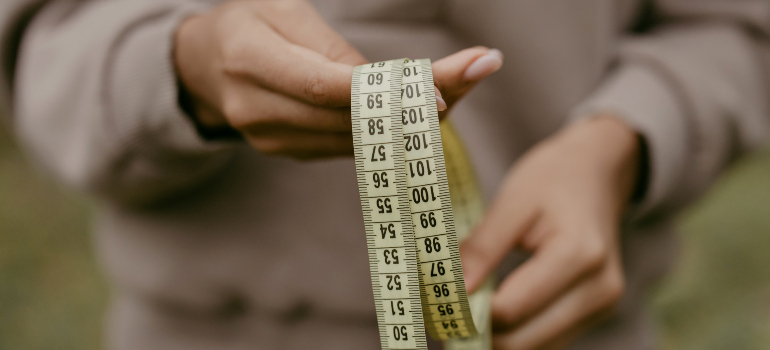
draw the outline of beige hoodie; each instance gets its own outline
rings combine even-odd
[[[13,111],[14,126],[33,159],[61,180],[98,197],[99,208],[95,226],[97,247],[115,291],[108,338],[111,349],[375,349],[379,346],[353,162],[350,158],[306,163],[260,155],[243,144],[202,140],[177,104],[177,87],[170,55],[172,34],[181,19],[212,4],[178,0],[49,1],[5,0],[0,3],[1,98]],[[667,269],[675,246],[668,223],[673,213],[701,193],[734,157],[763,143],[768,134],[768,74],[767,37],[770,33],[770,2],[758,0],[510,0],[319,0],[315,4],[332,24],[371,60],[405,57],[436,59],[477,43],[498,48],[507,56],[504,68],[472,92],[451,116],[468,146],[487,198],[491,198],[510,165],[530,146],[560,128],[567,121],[606,111],[616,112],[645,137],[650,151],[650,183],[643,199],[631,211],[623,233],[624,261],[629,288],[616,317],[579,340],[574,349],[649,349],[654,340],[640,303],[645,288]],[[318,206],[311,198],[326,198],[328,205]]]

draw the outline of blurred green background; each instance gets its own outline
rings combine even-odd
[[[89,232],[89,205],[83,198],[58,186],[32,169],[21,154],[6,125],[0,124],[0,350],[79,350],[100,349],[103,313],[107,304],[108,287],[96,264]],[[661,349],[725,350],[770,349],[770,150],[766,150],[741,161],[721,179],[709,194],[683,216],[680,222],[683,250],[676,268],[649,298],[662,335]]]
[[[89,232],[89,211],[87,202],[41,175],[32,168],[20,153],[7,126],[0,121],[0,350],[78,350],[101,349],[102,315],[106,306],[107,286],[96,264]]]

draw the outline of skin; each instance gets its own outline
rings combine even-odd
[[[303,1],[231,1],[223,4],[207,13],[187,18],[180,26],[175,37],[175,62],[183,93],[191,100],[195,118],[205,127],[214,129],[229,126],[237,129],[256,150],[265,154],[291,157],[302,160],[352,155],[350,108],[351,79],[354,66],[369,62],[363,56],[328,26],[312,6]],[[480,80],[501,67],[503,58],[498,51],[482,47],[473,47],[436,61],[433,66],[439,109],[442,118],[450,107]],[[472,65],[471,74],[465,74]]]
[[[495,349],[515,350],[532,349],[561,349],[597,322],[611,315],[625,288],[619,244],[619,225],[622,214],[636,184],[639,164],[639,140],[636,132],[612,115],[600,115],[570,126],[534,147],[510,170],[486,216],[460,248],[468,290],[475,290],[489,273],[514,249],[530,252],[531,257],[502,281],[493,298],[492,307]]]
[[[511,169],[487,215],[461,249],[468,289],[473,291],[512,249],[522,249],[532,253],[532,257],[503,281],[493,300],[494,349],[559,349],[610,313],[623,293],[624,283],[618,241],[620,217],[635,185],[639,158],[639,140],[634,131],[613,115],[601,115],[570,126],[534,147]],[[192,105],[194,117],[206,128],[234,127],[260,153],[306,160],[351,155],[350,91],[353,66],[369,62],[325,23],[312,6],[303,1],[286,1],[233,1],[225,3],[206,13],[190,17],[181,24],[175,36],[175,64],[183,92]],[[484,47],[473,47],[434,62],[433,69],[441,117],[477,83],[502,66],[502,54]]]

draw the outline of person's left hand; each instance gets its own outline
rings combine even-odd
[[[532,256],[504,280],[494,296],[492,304],[495,349],[513,350],[562,348],[577,336],[611,313],[625,290],[619,245],[619,224],[636,182],[639,165],[639,140],[637,134],[616,117],[600,115],[573,125],[533,148],[511,170],[489,212],[467,241],[460,246],[468,290],[475,290],[510,251],[517,248],[531,252]]]

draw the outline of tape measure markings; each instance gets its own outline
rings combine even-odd
[[[400,123],[396,123],[401,112],[400,92],[402,63],[396,60],[355,67],[352,91],[352,114],[354,146],[357,174],[366,230],[373,290],[377,312],[382,349],[427,349],[422,315],[416,254],[408,200],[404,194],[406,189],[406,176],[403,169],[404,159],[401,136],[403,132]],[[375,84],[362,85],[363,73],[368,73],[365,78],[372,79]]]
[[[423,177],[410,171],[407,177],[407,188],[411,190],[412,215],[415,233],[420,271],[424,314],[428,331],[434,338],[445,339],[452,337],[466,337],[476,333],[467,299],[459,254],[445,164],[437,109],[433,92],[434,86],[430,59],[423,59],[405,63],[404,74],[413,73],[411,81],[402,82],[402,90],[406,93],[402,102],[402,116],[411,114],[410,107],[424,107],[428,129],[418,128],[405,132],[405,159],[410,160],[427,153],[426,164],[433,162],[433,170],[429,181],[414,181]],[[436,196],[438,207],[434,206],[424,210],[416,203],[418,199],[423,202],[426,196],[415,196],[415,189],[420,189],[421,194],[426,194],[429,187],[432,200],[434,185],[437,190]],[[420,85],[413,85],[416,94],[421,84],[425,93],[420,96],[422,103],[410,103],[409,87],[416,79]],[[432,213],[435,217],[436,227],[440,231],[428,237],[430,232],[424,223],[424,217],[429,220]],[[408,135],[422,136],[416,138],[411,136],[412,144]],[[423,110],[415,112],[422,117]],[[408,120],[406,124],[419,125]],[[423,233],[420,228],[426,229]],[[415,152],[409,150],[410,146]]]
[[[353,77],[352,100],[352,114],[357,176],[367,234],[372,281],[383,349],[426,349],[423,323],[434,338],[443,339],[476,335],[464,283],[448,183],[439,123],[433,92],[433,80],[430,59],[385,61],[356,67]]]

